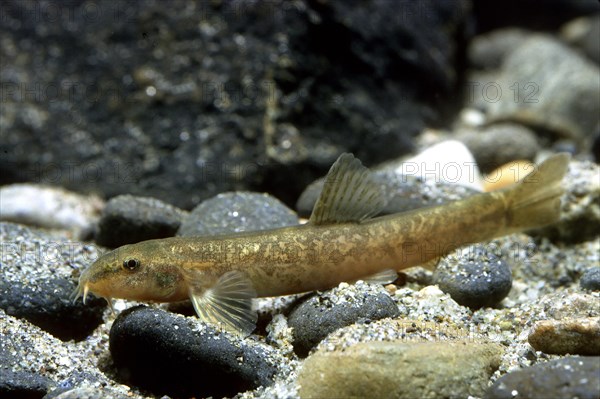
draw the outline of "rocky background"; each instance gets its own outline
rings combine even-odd
[[[423,0],[112,1],[4,0],[0,6],[0,397],[66,398],[231,396],[262,397],[531,397],[597,398],[600,394],[600,237],[600,6],[596,1],[538,0],[513,1]],[[307,296],[261,300],[259,326],[251,338],[239,339],[198,322],[189,308],[155,307],[117,300],[113,314],[102,299],[74,303],[68,298],[81,271],[108,248],[152,238],[233,232],[294,225],[309,214],[323,183],[318,180],[341,152],[352,152],[373,170],[390,195],[385,214],[456,200],[488,188],[498,168],[523,168],[558,150],[572,153],[561,222],[542,230],[509,236],[445,257],[434,272],[417,267],[385,287],[358,282]],[[450,179],[439,167],[431,180],[407,168],[410,162],[430,165],[477,164],[475,178]]]

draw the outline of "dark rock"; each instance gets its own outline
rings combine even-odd
[[[525,160],[534,161],[537,154],[540,148],[535,135],[533,131],[523,126],[515,124],[497,124],[484,129],[480,131],[473,131],[461,134],[458,139],[464,143],[473,154],[481,171],[486,173],[512,161],[519,160]]]
[[[50,380],[35,373],[23,371],[17,372],[2,368],[0,368],[0,397],[4,398],[19,399],[30,399],[41,398],[45,395],[52,383]]]
[[[96,242],[101,245],[113,248],[146,240],[174,236],[186,213],[179,209],[154,198],[136,197],[129,195],[122,195],[111,199],[104,209],[99,222]]]
[[[294,346],[296,352],[301,356],[306,356],[308,352],[330,333],[340,328],[359,322],[367,322],[388,317],[394,317],[399,315],[399,309],[388,293],[380,287],[371,286],[365,283],[359,283],[344,289],[338,287],[320,294],[308,297],[300,302],[291,312],[288,319],[288,325],[293,328]]]
[[[553,0],[546,3],[542,8],[537,0],[509,0],[501,3],[473,2],[473,14],[477,31],[482,32],[509,26],[523,27],[538,30],[556,30],[564,23],[578,16],[593,14],[598,12],[598,3],[583,1],[561,0]]]
[[[269,195],[249,192],[232,192],[222,194],[201,203],[188,215],[179,228],[177,235],[182,236],[197,236],[269,229],[273,228],[297,225],[299,221],[296,214],[277,199]]]
[[[376,162],[411,150],[411,139],[423,128],[425,119],[440,119],[438,98],[449,95],[456,80],[456,66],[468,11],[468,1],[427,1],[395,3],[390,1],[370,0],[358,7],[345,1],[204,2],[177,2],[169,7],[155,0],[122,4],[109,0],[94,2],[93,12],[83,3],[74,1],[57,8],[58,17],[46,16],[47,6],[14,0],[3,2],[3,16],[0,33],[7,43],[0,50],[4,70],[9,71],[3,87],[3,125],[0,143],[2,154],[0,184],[25,181],[54,184],[76,190],[101,192],[106,198],[125,193],[154,197],[187,209],[220,192],[247,189],[269,191],[291,203],[303,188],[326,169],[341,151],[351,150],[366,161]],[[35,59],[20,54],[36,54]]]
[[[600,395],[600,357],[566,357],[561,359],[557,359],[508,373],[496,381],[485,394],[484,399],[546,398],[567,399],[573,398],[584,399],[597,399]]]
[[[26,319],[44,329],[62,340],[83,339],[93,331],[101,322],[106,303],[103,299],[90,298],[86,305],[80,301],[72,301],[71,295],[75,289],[77,270],[82,270],[97,257],[97,248],[83,243],[72,241],[67,237],[57,236],[41,231],[9,223],[0,223],[0,242],[2,242],[2,263],[3,271],[0,277],[0,306],[7,314]]]
[[[85,305],[80,300],[76,301],[71,300],[70,296],[76,287],[73,281],[62,279],[52,279],[38,282],[34,285],[30,283],[24,284],[18,281],[6,282],[0,279],[0,307],[9,315],[19,318],[23,318],[43,329],[60,339],[65,341],[70,339],[81,340],[90,334],[102,321],[102,315],[107,303],[103,298],[89,297]]]
[[[581,288],[586,290],[595,291],[600,291],[600,267],[591,267],[581,276],[580,283]]]
[[[161,310],[138,306],[122,312],[115,321],[110,332],[110,350],[119,378],[125,382],[150,391],[157,395],[165,394],[180,397],[233,396],[239,392],[270,384],[277,368],[277,361],[270,358],[273,349],[219,331],[194,319],[188,319]]]
[[[387,199],[387,203],[380,215],[403,212],[423,207],[437,205],[462,199],[478,192],[476,190],[460,185],[447,183],[438,179],[426,182],[421,178],[411,175],[398,174],[395,170],[399,167],[401,163],[386,164],[377,169],[373,170],[374,179],[380,183]],[[306,188],[297,201],[296,208],[299,214],[304,217],[309,217],[323,187],[325,179],[321,178],[312,183]]]
[[[433,274],[433,282],[438,285],[442,291],[448,293],[458,304],[475,309],[483,307],[496,305],[507,296],[512,286],[512,277],[510,268],[502,257],[497,254],[492,250],[480,245],[474,245],[442,259]]]

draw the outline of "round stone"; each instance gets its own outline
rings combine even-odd
[[[458,256],[452,255],[443,259],[435,270],[433,277],[434,284],[438,284],[441,290],[447,293],[458,303],[473,309],[494,306],[504,299],[508,294],[512,286],[512,276],[510,268],[504,260],[499,256],[479,245],[475,245],[462,250]]]
[[[600,291],[600,267],[592,267],[585,272],[582,276],[580,280],[580,287],[583,289],[593,291]]]

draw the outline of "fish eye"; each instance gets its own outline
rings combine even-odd
[[[140,266],[140,262],[138,259],[132,258],[128,258],[130,259],[125,259],[123,262],[123,268],[130,271],[136,270]]]

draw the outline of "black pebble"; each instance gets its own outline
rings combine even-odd
[[[573,356],[554,360],[511,372],[498,379],[488,390],[483,399],[543,398],[563,398],[596,399],[600,398],[600,357],[577,357]]]
[[[271,384],[276,368],[266,360],[266,353],[258,345],[254,346],[245,340],[234,343],[224,334],[208,326],[201,333],[195,324],[200,322],[181,317],[161,310],[138,306],[122,312],[114,322],[110,332],[109,347],[119,378],[125,383],[134,385],[158,395],[166,395],[178,397],[230,397],[240,392]]]
[[[0,308],[10,315],[19,318],[23,318],[43,329],[62,340],[81,340],[90,334],[102,321],[103,312],[107,305],[104,299],[89,296],[85,306],[80,299],[73,301],[69,298],[75,287],[74,282],[58,278],[51,280],[38,280],[35,285],[18,282],[7,282],[0,279]]]
[[[582,289],[593,291],[600,291],[600,267],[592,267],[585,272],[582,276],[580,280],[580,285]]]
[[[320,295],[315,295],[305,299],[291,311],[288,321],[289,327],[293,327],[294,347],[297,354],[301,356],[306,356],[308,352],[329,334],[338,329],[359,322],[373,321],[389,317],[395,317],[400,314],[397,306],[391,297],[385,292],[376,293],[367,292],[353,300],[348,300],[337,303],[330,300],[327,293]]]
[[[447,293],[459,304],[474,309],[496,305],[507,296],[512,286],[512,277],[510,268],[502,258],[481,246],[473,246],[457,255],[451,255],[443,259],[438,265],[433,275],[433,284],[438,284],[441,290]]]
[[[297,215],[277,199],[269,195],[250,192],[230,192],[220,194],[199,204],[182,223],[176,235],[181,236],[196,236],[220,234],[267,229],[297,225],[299,223]]]
[[[163,202],[157,199],[144,197],[137,197],[129,195],[122,195],[110,199],[104,209],[98,224],[98,230],[96,234],[96,242],[101,245],[113,248],[146,240],[169,237],[174,236],[185,215],[185,211]]]
[[[46,393],[51,385],[51,381],[44,377],[34,373],[24,371],[16,372],[6,369],[0,368],[0,398],[23,399],[29,399],[42,398]]]

